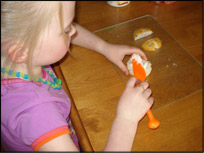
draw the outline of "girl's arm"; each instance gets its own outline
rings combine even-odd
[[[40,152],[43,151],[47,151],[45,152],[52,151],[50,152],[55,151],[79,151],[72,140],[70,136],[71,135],[65,134],[60,136],[59,136],[48,142],[41,146],[38,151]]]
[[[134,138],[136,134],[138,124],[136,123],[135,125],[134,123],[127,120],[117,119],[115,119],[112,126],[109,136],[109,138],[106,145],[104,149],[104,151],[131,151],[132,146],[133,144]]]
[[[109,136],[107,143],[104,149],[104,151],[131,151],[132,146],[137,129],[138,123],[146,113],[148,110],[152,105],[154,100],[151,96],[151,89],[148,88],[149,84],[145,82],[140,83],[140,86],[136,87],[135,86],[137,80],[133,77],[131,77],[128,82],[124,91],[120,98],[118,103],[116,116],[113,123]],[[42,146],[39,150],[40,151],[77,151],[77,149],[68,134],[67,134],[60,136],[49,142],[48,142]]]
[[[104,50],[104,49],[107,44],[104,40],[100,38],[93,33],[84,28],[76,23],[73,23],[74,27],[76,28],[76,32],[74,36],[72,36],[72,41],[71,41],[72,43],[83,47],[97,52],[103,55],[105,54],[106,50]]]
[[[105,41],[97,36],[93,33],[87,30],[81,26],[75,23],[72,24],[75,26],[77,32],[76,33],[72,38],[72,43],[89,49],[97,52],[103,55],[109,60],[116,65],[127,75],[129,74],[129,73],[127,68],[122,61],[123,59],[126,55],[130,55],[134,53],[138,54],[145,60],[147,60],[147,58],[144,52],[138,48],[136,47],[124,45],[115,44],[111,44]]]
[[[152,91],[148,88],[149,84],[147,82],[143,82],[137,87],[135,87],[135,83],[136,85],[138,80],[133,77],[131,77],[128,81],[126,85],[126,87],[121,96],[118,103],[116,116],[112,126],[106,146],[104,150],[107,151],[131,151],[132,145],[136,134],[137,128],[139,122],[144,116],[148,110],[152,105],[154,100],[151,96]]]
[[[108,141],[105,148],[104,147],[104,151],[131,151],[132,146],[133,142],[136,132],[137,128],[137,124],[135,124],[126,120],[115,119],[113,123],[111,131],[109,137]],[[68,134],[64,134],[64,135],[58,137],[46,143],[42,146],[40,147],[38,151],[79,151],[73,142],[71,138]]]

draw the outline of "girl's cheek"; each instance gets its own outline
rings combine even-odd
[[[56,56],[60,56],[59,55],[63,57],[64,57],[67,52],[69,51],[70,47],[70,41],[66,42],[68,44],[65,44],[64,40],[63,43],[60,50],[59,49],[60,53],[58,51]]]

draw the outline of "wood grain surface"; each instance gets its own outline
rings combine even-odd
[[[63,86],[71,98],[72,102],[71,118],[78,135],[80,143],[84,151],[102,151],[106,143],[113,119],[115,115],[118,100],[125,86],[126,79],[120,71],[104,57],[99,54],[78,46],[73,45],[71,48],[73,57],[67,56],[57,64],[53,65],[55,71],[60,79],[62,79]],[[152,2],[146,1],[133,1],[128,5],[122,8],[115,8],[108,5],[106,1],[78,1],[76,7],[76,16],[75,21],[89,30],[96,33],[103,38],[106,38],[101,35],[100,30],[101,29],[146,15],[151,15],[167,32],[170,35],[184,48],[189,56],[185,54],[183,63],[187,66],[192,66],[192,63],[185,62],[186,57],[191,56],[197,60],[196,67],[202,66],[202,1],[178,1],[175,3],[167,5],[157,5]],[[161,99],[168,99],[167,103],[158,103],[153,106],[153,114],[161,121],[161,127],[156,130],[150,130],[147,125],[148,119],[146,117],[140,122],[133,146],[132,151],[202,151],[202,145],[202,80],[200,70],[192,71],[193,75],[199,75],[197,80],[193,80],[197,82],[195,86],[191,79],[192,88],[181,84],[182,88],[181,94],[166,94],[160,94]],[[153,93],[159,93],[155,86],[161,82],[152,81]],[[171,85],[171,79],[166,83]],[[157,94],[157,98],[159,101],[159,94]],[[113,42],[118,40],[112,39]],[[176,86],[174,86],[176,91]]]

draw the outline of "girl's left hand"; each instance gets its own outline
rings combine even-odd
[[[105,57],[110,60],[110,61],[116,65],[127,75],[129,75],[128,69],[127,68],[123,62],[122,60],[123,60],[126,55],[132,55],[134,53],[138,54],[145,60],[147,60],[147,58],[144,52],[140,49],[136,47],[124,45],[113,44],[107,43],[104,51],[103,52]]]

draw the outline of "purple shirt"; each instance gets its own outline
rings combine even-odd
[[[56,135],[64,129],[65,133],[68,131],[74,131],[70,133],[70,134],[77,147],[78,141],[76,135],[70,122],[69,116],[71,105],[70,101],[67,95],[63,89],[55,90],[49,86],[42,83],[42,85],[38,85],[30,81],[25,81],[21,79],[9,79],[12,81],[8,81],[8,79],[3,79],[5,80],[1,80],[1,140],[4,150],[9,151],[33,151],[38,144],[51,136]],[[43,70],[44,75],[43,78],[50,79],[48,80],[53,81],[51,77]],[[49,66],[49,70],[53,72]]]

